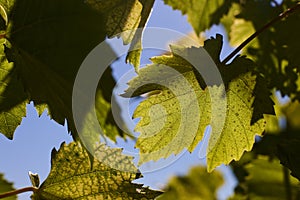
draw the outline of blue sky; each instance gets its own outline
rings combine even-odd
[[[53,148],[59,148],[60,144],[64,141],[68,143],[72,141],[71,137],[67,132],[67,128],[59,125],[54,121],[49,119],[46,112],[39,118],[32,104],[27,106],[27,117],[24,118],[21,125],[17,129],[14,136],[14,140],[10,141],[0,134],[0,173],[4,173],[6,179],[14,183],[15,188],[27,187],[31,185],[28,175],[28,171],[30,171],[38,173],[42,182],[46,178],[50,170],[50,155]],[[144,177],[141,181],[149,185],[154,188],[162,187],[171,176],[176,175],[182,175],[186,174],[189,168],[195,165],[204,164],[204,159],[199,159],[200,144],[192,154],[184,153],[171,165],[162,169],[149,173],[145,172]],[[192,27],[188,24],[185,16],[183,17],[179,11],[174,11],[168,6],[164,5],[162,1],[156,1],[151,17],[148,23],[148,27],[160,27],[175,30],[184,33],[188,33],[192,31]],[[223,199],[231,193],[236,182],[233,178],[229,169],[221,166],[220,170],[223,171],[227,182],[226,187],[223,187],[219,193],[220,199]],[[132,70],[132,66],[124,65],[124,55],[114,66],[114,76],[117,78],[121,77],[128,70]],[[209,35],[216,35],[214,34],[223,30],[219,27],[215,27],[206,33]],[[29,199],[30,193],[26,193],[18,196],[21,200]],[[222,57],[228,54],[229,47],[225,47],[225,51],[223,51]],[[143,65],[149,61],[147,57],[142,60]],[[115,68],[116,64],[123,65]],[[149,57],[151,53],[146,54]]]

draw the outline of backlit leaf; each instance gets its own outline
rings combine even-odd
[[[72,134],[73,138],[78,139],[77,130],[73,121],[72,108],[72,94],[73,84],[79,68],[83,60],[93,48],[105,39],[106,33],[104,25],[104,20],[101,13],[92,9],[86,4],[80,0],[73,1],[69,0],[49,0],[37,1],[33,0],[25,1],[10,1],[2,0],[0,3],[6,10],[8,17],[8,25],[4,27],[5,35],[5,52],[2,44],[0,51],[2,57],[1,68],[8,68],[10,73],[1,75],[1,77],[5,77],[6,86],[1,88],[2,93],[9,96],[1,99],[0,106],[3,110],[0,114],[1,121],[8,123],[1,123],[1,131],[10,138],[16,127],[20,122],[22,117],[25,116],[25,103],[33,101],[40,115],[47,108],[49,114],[57,123],[64,125],[67,120],[68,127]],[[112,80],[106,82],[105,87],[101,84],[98,88],[98,93],[96,101],[97,108],[101,107],[106,108],[98,112],[101,125],[108,137],[114,140],[117,135],[122,135],[117,128],[106,131],[106,128],[116,124],[111,116],[110,95],[105,90],[113,88],[115,83],[110,73],[106,73],[102,78]],[[6,57],[10,61],[9,65],[7,64]],[[91,105],[79,105],[82,107]],[[12,87],[14,91],[8,90]]]
[[[26,102],[27,104],[26,97],[23,87],[19,81],[17,75],[16,70],[14,70],[13,64],[8,62],[4,54],[4,44],[7,44],[7,40],[3,38],[0,41],[0,132],[8,138],[12,140],[15,129],[21,124],[22,119],[26,114]]]
[[[100,144],[97,149],[96,156],[92,167],[87,153],[80,143],[73,142],[67,145],[63,144],[58,152],[54,149],[52,152],[51,166],[52,165],[50,173],[48,177],[33,196],[33,199],[37,200],[44,199],[42,200],[67,199],[97,199],[101,200],[112,199],[153,199],[160,194],[160,192],[150,190],[147,188],[143,188],[142,185],[130,183],[139,175],[135,173],[137,170],[133,164],[131,157],[122,155],[122,149],[111,149],[103,144]],[[116,170],[119,169],[123,169],[123,171]]]
[[[273,23],[271,27],[265,29],[251,42],[241,51],[257,63],[257,70],[265,78],[268,88],[279,90],[283,96],[287,95],[296,100],[300,100],[300,91],[297,86],[296,82],[299,76],[300,62],[298,51],[300,44],[298,38],[300,31],[298,24],[300,17],[298,10],[296,9],[293,13],[275,23]],[[298,2],[293,0],[282,1],[275,3],[277,1],[267,0],[265,1],[240,1],[238,14],[231,20],[234,22],[230,29],[230,43],[237,45],[241,43],[253,33],[259,30],[272,20],[290,8],[295,7]]]
[[[247,199],[260,200],[264,199],[271,200],[276,200],[287,199],[286,187],[284,181],[283,166],[278,163],[280,162],[276,159],[269,161],[267,157],[260,157],[250,163],[245,165],[245,169],[248,174],[245,178],[245,181],[240,183],[239,186],[241,188],[237,194],[240,198],[234,197],[231,199]],[[291,186],[291,191],[292,199],[296,199],[297,193],[299,191],[298,182],[294,177],[289,177]]]
[[[223,85],[211,85],[205,86],[203,80],[186,59],[186,58],[195,59],[194,55],[201,55],[198,47],[184,48],[172,47],[172,55],[156,57],[151,60],[155,63],[140,70],[140,74],[136,78],[129,82],[129,87],[124,96],[137,96],[145,93],[149,93],[147,99],[141,102],[134,113],[134,118],[141,118],[137,125],[135,130],[140,133],[136,146],[140,149],[140,164],[151,160],[156,160],[170,156],[172,153],[177,154],[186,148],[191,152],[202,139],[205,129],[210,124],[212,129],[207,154],[207,162],[209,171],[223,163],[227,164],[234,159],[237,160],[241,157],[244,151],[250,151],[255,140],[255,135],[261,135],[265,127],[265,122],[262,115],[265,111],[268,113],[270,108],[274,108],[271,100],[266,103],[265,110],[258,107],[257,116],[254,116],[254,109],[255,95],[262,95],[269,99],[268,93],[263,94],[264,90],[260,91],[261,86],[256,86],[256,84],[263,84],[263,82],[257,82],[257,75],[253,72],[254,64],[251,60],[241,57],[236,58],[231,64],[221,67],[219,59],[216,62],[225,83],[225,89]],[[218,59],[222,42],[219,35],[216,39],[207,40],[204,47],[211,54],[213,58]],[[202,57],[203,63],[207,63],[207,57]],[[177,73],[172,73],[169,69],[176,70]],[[208,81],[214,82],[213,76]],[[185,55],[185,59],[179,56]],[[204,69],[209,66],[202,66]],[[223,93],[226,89],[226,95]],[[190,86],[186,86],[187,82]]]
[[[216,196],[217,189],[223,184],[223,179],[220,173],[216,171],[209,173],[206,171],[205,167],[195,167],[190,170],[188,175],[180,177],[175,177],[170,180],[166,189],[165,193],[158,197],[157,200],[172,200],[170,199],[185,200],[187,199],[192,200],[206,200],[211,199],[209,200],[217,199]]]
[[[231,3],[227,2],[224,0],[194,0],[190,1],[178,0],[164,0],[165,3],[169,5],[174,9],[176,9],[181,10],[182,14],[187,14],[188,18],[188,20],[193,27],[196,33],[199,34],[200,32],[204,31],[214,24],[218,24],[223,16],[223,15],[227,13],[230,7]]]
[[[125,1],[119,0],[115,0],[107,2],[106,0],[87,0],[86,2],[94,8],[104,14],[105,18],[106,32],[109,38],[117,36],[122,37],[124,44],[128,44],[131,43],[131,47],[127,56],[126,61],[134,65],[137,72],[140,64],[140,58],[142,49],[141,45],[142,33],[152,9],[155,0],[129,0]]]
[[[300,139],[298,138],[299,139],[295,139],[287,141],[287,140],[280,144],[278,153],[279,157],[280,160],[282,164],[291,170],[291,175],[295,177],[299,180],[300,180],[300,160],[299,155],[300,149],[299,147],[300,143]]]

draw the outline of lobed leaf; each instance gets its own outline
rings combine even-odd
[[[72,108],[72,94],[73,84],[79,68],[83,60],[93,48],[105,39],[106,33],[103,17],[100,12],[93,10],[81,0],[71,1],[72,0],[54,1],[51,0],[41,1],[30,0],[25,2],[17,0],[11,1],[1,0],[0,3],[6,10],[8,18],[8,22],[7,26],[3,27],[4,35],[2,40],[6,47],[2,46],[0,50],[1,58],[1,68],[9,70],[6,76],[3,70],[1,77],[6,77],[5,82],[6,87],[2,87],[1,94],[4,98],[0,101],[0,119],[3,123],[3,127],[0,131],[11,138],[16,126],[21,122],[21,118],[25,116],[25,103],[33,101],[40,115],[47,107],[50,117],[63,126],[67,120],[68,127],[72,134],[73,138],[78,139],[77,130],[73,121]],[[117,135],[124,135],[116,128],[114,120],[110,114],[111,110],[110,98],[112,90],[108,92],[106,91],[113,88],[115,83],[110,73],[105,73],[103,79],[108,80],[105,86],[101,85],[98,87],[96,103],[100,126],[104,129],[104,134],[114,141]],[[79,105],[85,110],[83,116],[89,111],[90,105]],[[10,87],[14,89],[13,93],[10,91]],[[8,65],[7,58],[10,62]]]
[[[207,126],[211,125],[212,130],[207,153],[207,163],[209,172],[222,163],[229,164],[233,159],[237,160],[241,157],[244,151],[250,151],[255,140],[255,135],[261,135],[265,128],[265,122],[262,116],[264,112],[268,113],[270,108],[274,108],[271,100],[265,103],[265,109],[258,108],[258,112],[254,112],[255,108],[253,107],[257,95],[261,94],[265,90],[261,90],[263,82],[257,82],[258,75],[250,72],[254,67],[254,63],[250,60],[243,57],[238,57],[230,64],[226,66],[220,66],[220,60],[216,62],[224,81],[224,85],[216,85],[215,81],[213,76],[208,78],[205,82],[187,60],[191,60],[195,59],[195,55],[201,55],[199,48],[184,48],[172,47],[172,54],[153,58],[152,60],[154,64],[148,66],[140,70],[140,74],[129,83],[129,87],[123,96],[137,96],[143,94],[148,93],[148,98],[141,102],[135,111],[133,117],[136,118],[141,118],[137,125],[135,130],[140,133],[136,146],[140,149],[140,157],[139,164],[152,160],[169,157],[172,153],[177,154],[186,148],[191,152],[203,138],[204,132]],[[222,41],[219,35],[217,38],[206,41],[204,47],[215,59],[219,59],[220,48],[222,47]],[[202,61],[197,59],[197,63],[202,62],[202,69],[207,69],[204,67],[210,67],[207,62],[208,57],[201,57]],[[177,73],[171,73],[169,69],[176,70]],[[263,95],[269,100],[268,93]],[[210,81],[211,85],[204,85]],[[179,55],[185,55],[184,59]]]
[[[51,165],[51,170],[49,175],[32,198],[35,200],[44,199],[42,200],[65,199],[127,199],[153,199],[161,193],[147,188],[143,188],[142,185],[130,183],[140,174],[136,174],[137,170],[132,162],[132,158],[129,156],[122,155],[122,149],[111,149],[103,144],[98,146],[92,166],[87,153],[80,143],[73,142],[67,145],[63,143],[58,152],[54,149],[52,152]],[[123,169],[123,172],[117,169]]]

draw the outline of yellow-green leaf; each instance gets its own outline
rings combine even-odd
[[[231,3],[227,2],[224,0],[193,0],[189,1],[179,0],[164,0],[165,3],[171,6],[175,9],[181,10],[182,14],[187,14],[188,18],[188,20],[193,27],[196,33],[198,34],[203,31],[204,31],[214,24],[218,24],[223,15],[227,13],[231,4]]]
[[[96,155],[92,166],[87,153],[80,143],[73,142],[67,145],[63,144],[58,152],[55,150],[52,151],[51,170],[49,175],[45,181],[40,187],[37,192],[33,195],[33,199],[37,200],[74,199],[97,199],[102,200],[111,199],[153,199],[160,194],[160,192],[150,190],[147,188],[143,188],[142,185],[130,183],[140,175],[134,172],[138,172],[132,162],[132,158],[129,156],[122,155],[122,149],[111,149],[103,144],[100,144],[97,149]],[[124,169],[122,171],[117,169]]]
[[[211,125],[212,130],[210,136],[207,154],[207,163],[209,172],[222,163],[229,164],[233,159],[237,160],[242,156],[243,152],[251,150],[256,135],[261,135],[265,129],[264,120],[261,116],[264,110],[259,107],[259,112],[254,114],[254,103],[257,98],[255,95],[264,95],[268,100],[268,93],[264,94],[260,91],[262,82],[257,82],[257,76],[249,71],[253,69],[253,62],[243,57],[238,57],[230,64],[225,66],[221,65],[216,61],[222,76],[225,83],[220,85],[216,84],[206,86],[203,80],[187,60],[193,60],[195,55],[200,55],[201,48],[184,48],[172,47],[172,54],[153,58],[153,64],[141,69],[138,76],[129,82],[129,87],[123,96],[137,96],[143,94],[148,93],[147,98],[139,104],[134,113],[134,118],[140,118],[135,130],[140,133],[136,146],[140,149],[140,157],[139,164],[152,160],[157,160],[161,158],[166,158],[172,154],[177,154],[185,148],[192,152],[196,146],[203,138],[204,132],[207,126]],[[223,47],[219,37],[218,37],[205,42],[205,47],[215,59],[219,59],[220,48]],[[266,108],[273,107],[272,101],[266,101]],[[208,63],[207,61],[208,57],[201,57],[204,65]],[[213,83],[215,77],[211,76],[207,81]],[[214,66],[201,66],[203,69]],[[185,60],[179,55],[184,55]]]
[[[261,200],[265,199],[270,200],[278,200],[287,199],[287,193],[285,184],[283,166],[279,164],[279,160],[275,159],[271,161],[266,157],[260,156],[259,158],[245,165],[245,169],[248,174],[243,182],[240,183],[240,188],[243,188],[243,191],[238,192],[232,199],[246,199]],[[299,190],[298,181],[291,176],[287,174],[288,178],[290,182],[291,195],[292,199],[296,199],[297,193]]]
[[[238,18],[233,20],[233,25],[232,23],[231,29],[229,33],[230,43],[233,46],[237,46],[241,44],[243,42],[255,32],[255,29],[251,21],[248,21],[244,19],[240,19]],[[257,39],[255,39],[247,45],[250,46],[254,48],[260,47]]]
[[[210,103],[209,94],[201,89],[192,70],[192,68],[188,62],[176,55],[166,56],[152,58],[154,64],[141,69],[139,75],[129,83],[130,86],[124,95],[129,97],[132,92],[134,96],[153,91],[158,90],[158,92],[151,95],[138,106],[134,113],[134,118],[142,117],[134,130],[141,133],[137,141],[136,145],[140,150],[140,164],[151,160],[169,157],[172,153],[177,154],[181,152],[185,147],[192,149],[198,144],[193,142],[196,136],[201,139],[204,133],[205,128],[208,124],[210,119],[210,112],[209,107]],[[182,50],[178,47],[172,46],[172,51],[177,52]],[[147,84],[148,80],[157,84]],[[203,117],[199,119],[199,114]],[[164,63],[168,64],[168,68]]]
[[[170,180],[166,189],[165,193],[158,197],[157,200],[174,200],[172,199],[181,200],[216,200],[216,194],[217,190],[223,183],[223,179],[220,173],[216,171],[209,173],[206,171],[205,167],[193,167],[187,176],[179,177],[175,177]]]
[[[4,51],[4,45],[8,43],[7,39],[2,38],[0,41],[0,132],[10,139],[13,139],[13,135],[15,130],[21,123],[22,119],[26,114],[26,100],[23,99],[26,97],[23,87],[19,81],[15,70],[13,64],[8,62],[5,56]]]
[[[213,118],[212,119],[212,131],[209,143],[207,157],[207,163],[209,171],[222,164],[229,164],[233,160],[239,160],[244,151],[250,151],[255,141],[255,135],[261,135],[265,128],[265,123],[264,119],[260,119],[252,125],[251,122],[253,115],[253,109],[252,105],[255,98],[253,94],[256,81],[256,77],[249,72],[230,82],[228,88],[226,95],[227,101],[227,112],[224,127],[219,127],[218,120]],[[220,133],[213,131],[219,129],[222,128]]]
[[[152,9],[155,0],[129,0],[125,1],[119,0],[108,1],[104,0],[87,0],[86,2],[94,8],[98,10],[104,14],[106,23],[106,32],[109,38],[116,37],[114,36],[122,37],[124,44],[132,43],[127,56],[126,62],[132,63],[137,72],[140,64],[140,58],[142,49],[141,45],[142,33]]]

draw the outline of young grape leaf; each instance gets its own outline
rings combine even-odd
[[[240,188],[237,192],[231,199],[261,199],[276,200],[287,199],[286,187],[285,187],[283,171],[283,166],[278,163],[280,162],[276,159],[271,160],[273,161],[268,160],[268,157],[259,156],[257,159],[245,165],[244,167],[247,173],[244,181],[239,183],[238,187]],[[291,186],[291,193],[292,199],[296,199],[297,193],[299,191],[298,182],[296,179],[290,176],[289,178]],[[244,198],[237,198],[242,197]]]
[[[4,179],[4,178],[3,174],[0,174],[0,194],[7,192],[9,192],[15,190],[12,183],[11,183]],[[17,196],[15,195],[13,196],[7,197],[2,200],[17,200]]]
[[[139,175],[136,174],[137,170],[132,162],[132,157],[123,155],[121,149],[111,149],[102,144],[98,146],[95,159],[92,167],[87,153],[80,143],[73,142],[67,145],[63,143],[61,147],[58,151],[52,149],[51,170],[49,175],[32,198],[35,200],[74,199],[125,199],[153,199],[162,192],[154,191],[147,188],[143,188],[141,184],[136,184],[130,183]],[[122,168],[124,171],[116,170]]]
[[[222,44],[222,38],[218,35],[217,38],[206,41],[204,47],[210,54],[213,58],[218,59],[216,62],[225,83],[225,90],[223,85],[209,85],[205,87],[203,80],[187,60],[192,60],[200,56],[200,48],[185,48],[171,47],[172,54],[158,57],[152,59],[153,64],[141,69],[138,76],[129,82],[129,86],[124,95],[125,97],[136,96],[143,94],[148,93],[147,99],[141,102],[134,113],[134,118],[141,118],[137,125],[135,130],[140,133],[136,146],[140,149],[140,164],[151,160],[156,160],[170,156],[172,153],[177,154],[186,148],[191,152],[203,137],[204,132],[207,125],[211,125],[212,131],[208,146],[207,159],[208,170],[210,171],[219,165],[223,163],[227,164],[234,159],[237,160],[242,156],[243,152],[251,150],[256,135],[260,135],[264,132],[265,122],[261,115],[264,110],[259,109],[258,116],[253,116],[254,112],[253,103],[254,105],[256,95],[262,95],[269,99],[268,93],[264,94],[259,90],[263,86],[255,86],[263,82],[257,82],[258,75],[250,72],[254,67],[254,63],[250,60],[243,57],[237,57],[231,64],[224,66],[220,66],[219,55]],[[202,60],[197,60],[197,63],[203,64],[202,69],[210,69],[206,61],[207,57],[202,57]],[[273,107],[272,100],[266,107],[267,110]],[[214,76],[206,81],[214,83]],[[178,73],[171,73],[170,69],[174,70]],[[185,60],[180,56],[185,55]],[[226,89],[226,95],[223,93]]]
[[[152,9],[155,0],[129,0],[125,1],[117,0],[110,1],[100,0],[87,0],[86,2],[94,8],[103,13],[105,17],[106,31],[109,38],[117,36],[122,37],[124,44],[132,43],[127,56],[126,61],[134,65],[137,72],[140,64],[140,57],[142,49],[141,45],[142,31],[145,26]]]
[[[194,0],[190,1],[178,0],[164,0],[165,3],[171,6],[175,9],[181,10],[182,14],[187,14],[188,18],[189,23],[190,22],[194,29],[197,34],[209,28],[213,25],[219,23],[221,18],[227,13],[231,5],[231,3],[227,2],[224,0]]]
[[[170,180],[166,189],[165,193],[158,197],[157,200],[168,200],[172,199],[183,200],[187,199],[192,200],[198,200],[217,199],[216,196],[217,189],[223,184],[223,177],[219,172],[215,171],[211,173],[207,173],[205,167],[193,167],[189,172],[187,176],[181,177],[175,177]]]
[[[1,120],[8,120],[9,130],[0,130],[11,138],[16,125],[20,123],[20,119],[25,115],[25,102],[34,101],[34,105],[38,107],[39,115],[46,108],[53,119],[60,124],[64,125],[66,120],[73,137],[77,140],[77,131],[73,122],[72,107],[72,87],[79,68],[83,60],[93,48],[105,39],[106,34],[104,26],[104,20],[102,16],[99,12],[92,9],[82,1],[62,0],[46,0],[40,1],[30,0],[25,2],[17,0],[13,1],[0,0],[0,4],[7,8],[8,20],[8,24],[5,28],[5,52],[2,46],[0,50],[2,56],[1,67],[5,68],[7,64],[4,54],[10,62],[9,65],[11,73],[8,74],[6,80],[14,80],[7,83],[3,94],[9,93],[9,88],[14,88],[13,95],[6,97],[0,103],[0,108],[3,108]],[[110,73],[106,73],[102,78],[111,80],[106,82],[106,86],[100,85],[98,88],[98,92],[96,101],[99,120],[105,134],[114,141],[117,135],[123,134],[116,128],[105,131],[107,127],[116,126],[114,120],[110,114],[111,110],[110,98],[112,90],[108,93],[106,90],[113,88],[115,83]],[[15,122],[11,122],[11,116],[8,111],[13,110],[17,112]],[[91,105],[79,105],[82,107],[88,107]]]

